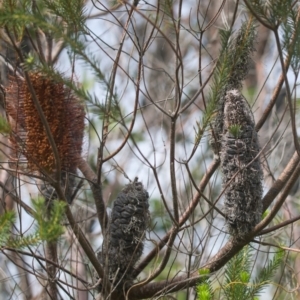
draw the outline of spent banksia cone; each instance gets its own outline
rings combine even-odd
[[[77,156],[81,153],[84,128],[84,108],[78,100],[72,93],[63,83],[57,82],[38,73],[31,73],[29,77],[50,129],[57,147],[61,164],[62,170],[68,172],[75,173],[77,166]],[[39,115],[35,107],[31,93],[26,82],[18,78],[13,78],[10,82],[6,95],[6,101],[7,111],[13,132],[11,137],[12,147],[15,151],[14,156],[19,157],[21,155],[26,157],[28,169],[32,171],[38,171],[42,168],[51,173],[55,170],[55,160],[53,152]]]
[[[109,278],[117,289],[123,289],[125,284],[125,288],[131,284],[134,278],[132,276],[135,265],[141,256],[143,251],[143,243],[145,236],[145,231],[148,225],[149,215],[149,205],[148,201],[149,197],[148,193],[144,188],[142,183],[136,178],[133,182],[125,186],[125,187],[118,195],[113,207],[110,220],[107,240],[102,247],[102,251],[98,255],[100,261],[108,271]]]
[[[223,174],[223,186],[225,189],[225,195],[224,212],[226,216],[231,234],[239,236],[242,236],[250,232],[257,223],[261,220],[262,210],[262,197],[263,191],[262,182],[263,174],[259,157],[257,157],[259,153],[259,147],[257,134],[255,130],[255,125],[253,115],[247,102],[238,90],[231,90],[226,93],[224,107],[224,127],[221,142],[221,167]]]

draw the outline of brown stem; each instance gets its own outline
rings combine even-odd
[[[89,283],[75,274],[71,272],[62,266],[58,264],[48,260],[43,256],[37,255],[36,252],[27,252],[23,250],[8,247],[4,247],[6,248],[1,249],[2,253],[5,253],[6,249],[7,250],[19,256],[20,261],[21,259],[21,257],[24,256],[33,257],[39,261],[44,261],[49,264],[54,264],[56,268],[59,268],[61,272],[62,271],[68,274],[73,277],[77,280],[83,283],[84,285],[88,285]],[[22,268],[27,272],[33,275],[37,275],[34,272],[26,268],[26,270],[23,266],[19,265],[21,269]]]
[[[48,284],[47,288],[51,299],[53,300],[57,300],[58,298],[58,290],[56,282],[56,274],[57,270],[55,264],[59,263],[58,262],[57,251],[57,244],[56,240],[51,242],[47,242],[46,251],[46,259],[47,257],[46,265],[48,276]],[[49,263],[48,260],[52,262],[54,263]]]
[[[46,268],[48,276],[48,284],[46,288],[47,288],[48,292],[49,295],[52,300],[58,300],[58,289],[56,281],[56,273],[57,271],[56,264],[58,264],[57,243],[56,239],[55,241],[47,241],[46,248],[46,257],[47,259],[46,264]],[[51,214],[51,210],[53,201],[59,201],[56,199],[46,199],[47,203],[47,207],[46,218],[50,218]],[[51,263],[48,262],[50,261]]]
[[[292,174],[289,178],[284,188],[276,202],[270,212],[254,229],[253,233],[256,234],[260,233],[273,219],[274,218],[286,199],[290,192],[290,191],[297,180],[298,180],[300,172],[300,165],[298,160],[297,166]]]
[[[31,216],[35,215],[34,214],[34,210],[24,202],[11,191],[7,186],[7,185],[0,181],[0,186],[5,192],[5,193],[9,194],[9,195],[13,200],[14,201],[19,205]]]
[[[300,159],[297,152],[295,152],[291,159],[276,181],[274,182],[272,186],[266,194],[263,199],[263,211],[265,211],[270,205],[280,192],[286,184],[294,172],[296,168],[300,161]]]
[[[291,219],[284,221],[274,226],[268,228],[261,231],[259,235],[262,236],[260,235],[264,235],[270,233],[271,233],[281,228],[286,227],[286,226],[295,222],[299,220],[300,220],[300,216],[296,216],[298,217],[295,217]]]
[[[100,223],[103,232],[105,232],[107,226],[108,218],[105,205],[102,194],[102,188],[101,184],[97,184],[97,176],[86,161],[81,157],[77,157],[78,163],[78,167],[85,177],[89,182],[93,195],[95,202],[97,213],[98,219]]]
[[[111,154],[103,159],[102,163],[103,163],[109,160],[119,153],[123,148],[131,135],[135,123],[138,106],[139,100],[140,89],[140,85],[142,74],[142,56],[141,54],[139,61],[138,76],[136,86],[136,93],[133,111],[132,114],[132,118],[131,123],[128,129],[127,128],[127,133],[124,139],[119,147]]]
[[[296,124],[295,117],[295,109],[292,102],[289,82],[287,76],[287,72],[285,69],[285,65],[281,48],[280,39],[279,35],[278,30],[275,30],[274,32],[276,44],[278,49],[280,62],[281,63],[281,67],[283,71],[284,79],[286,90],[287,96],[287,100],[290,112],[291,122],[293,137],[294,141],[294,145],[299,156],[300,156],[300,147],[298,139]],[[296,18],[299,18],[300,8],[298,11],[298,17]]]
[[[66,215],[73,232],[78,240],[78,241],[89,260],[95,269],[99,277],[102,278],[106,275],[100,263],[97,258],[95,253],[88,240],[85,236],[80,227],[75,220],[70,208],[69,205],[66,205],[65,212]],[[67,200],[64,193],[63,192],[60,184],[56,184],[52,186],[55,188],[59,200],[66,202],[67,204]],[[110,284],[111,283],[107,282],[105,288],[106,290],[110,290]]]
[[[106,143],[109,131],[110,118],[111,110],[111,104],[114,92],[115,85],[115,81],[121,55],[123,49],[124,41],[128,33],[127,31],[130,24],[130,19],[134,11],[134,7],[132,6],[124,28],[122,37],[120,42],[120,46],[118,49],[114,62],[111,75],[109,82],[109,92],[106,99],[105,108],[105,113],[103,122],[102,137],[102,141],[99,148],[98,156],[97,179],[97,183],[100,184],[102,168],[104,161],[103,157],[104,153],[104,150]]]

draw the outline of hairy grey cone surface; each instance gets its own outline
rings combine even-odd
[[[149,217],[149,205],[148,201],[149,197],[148,193],[144,188],[142,183],[136,178],[133,182],[125,186],[125,187],[119,194],[116,199],[111,213],[111,217],[109,222],[108,237],[107,241],[102,248],[102,252],[98,253],[99,260],[104,267],[104,270],[108,270],[109,278],[115,288],[122,289],[132,284],[133,278],[132,277],[134,266],[142,255],[143,249],[143,243],[145,236],[145,232],[148,225]]]
[[[234,89],[227,92],[225,96],[224,111],[224,124],[223,133],[221,139],[221,169],[223,173],[223,186],[225,190],[224,212],[229,226],[229,230],[232,235],[242,236],[250,232],[256,224],[260,223],[262,212],[262,197],[263,191],[262,182],[263,174],[259,157],[257,157],[260,150],[253,115],[248,103],[238,90]]]

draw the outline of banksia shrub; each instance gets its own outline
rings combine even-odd
[[[134,267],[141,256],[143,251],[143,243],[145,236],[145,231],[148,225],[149,215],[149,205],[148,201],[149,197],[148,193],[144,188],[142,183],[136,178],[133,182],[125,186],[125,187],[119,194],[115,200],[110,219],[107,239],[102,248],[102,251],[98,255],[100,261],[108,272],[109,278],[117,289],[122,289],[132,284]]]
[[[263,191],[262,184],[262,179],[263,175],[260,160],[258,156],[259,152],[259,147],[257,134],[255,130],[255,125],[253,115],[247,102],[238,90],[231,90],[226,93],[224,107],[224,125],[221,143],[221,167],[223,174],[223,186],[225,189],[225,197],[224,210],[229,226],[230,233],[238,236],[242,236],[250,232],[257,223],[261,220],[262,210],[262,195]]]
[[[57,82],[38,73],[30,73],[30,80],[49,126],[58,150],[62,170],[68,172],[75,173],[77,168],[77,156],[81,153],[84,128],[84,108],[78,100],[63,83]],[[11,139],[13,151],[13,155],[17,158],[21,156],[26,157],[28,169],[32,171],[38,171],[42,168],[51,173],[55,170],[55,158],[45,130],[33,101],[33,98],[26,82],[19,78],[15,78],[10,81],[10,85],[6,92],[6,101],[7,111],[13,132]]]

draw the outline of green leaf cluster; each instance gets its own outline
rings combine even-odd
[[[254,45],[256,34],[255,26],[253,20],[243,22],[238,32],[234,36],[231,29],[227,30],[220,30],[221,46],[221,50],[217,65],[217,69],[213,77],[213,82],[211,86],[210,101],[216,104],[226,91],[233,89],[240,89],[242,85],[242,80],[244,80],[248,72],[249,58],[254,49]]]
[[[251,0],[253,1],[248,1],[255,16],[267,26],[276,31],[281,28],[282,32],[282,39],[281,41],[283,50],[289,55],[291,56],[291,66],[296,75],[299,71],[300,65],[300,25],[297,19],[297,6],[295,6],[295,2],[291,0],[272,0],[268,1],[256,0]],[[291,43],[292,39],[295,42]]]
[[[59,238],[64,231],[64,227],[61,225],[61,221],[64,215],[64,211],[67,204],[61,201],[51,201],[51,203],[46,203],[44,198],[40,197],[32,201],[35,209],[34,217],[37,222],[37,231],[39,238],[43,241],[49,241],[47,242],[55,241]],[[46,207],[51,204],[51,207]]]
[[[228,129],[231,134],[232,134],[235,139],[236,139],[240,138],[241,134],[241,125],[237,124],[232,124],[234,125],[231,125]]]
[[[234,300],[250,300],[257,299],[263,290],[271,281],[274,276],[276,271],[282,263],[284,255],[284,251],[280,250],[274,254],[273,258],[267,263],[265,267],[261,269],[257,276],[251,281],[251,271],[252,273],[254,263],[252,254],[249,245],[245,247],[227,263],[225,270],[223,283],[221,285],[221,299]],[[209,300],[214,299],[214,294],[217,293],[213,290],[211,279],[205,277],[197,286],[197,300]],[[210,274],[206,272],[205,274],[200,273],[200,275]]]
[[[260,0],[250,0],[252,1],[248,1],[248,2],[256,16],[257,17],[268,26],[274,28],[278,27],[280,23],[284,22],[287,16],[292,9],[293,3],[295,1],[289,0],[272,0],[268,1]]]
[[[297,19],[297,11],[290,9],[288,12],[286,17],[284,21],[281,26],[283,32],[282,35],[282,45],[284,50],[286,54],[291,56],[291,67],[295,74],[299,73],[300,65],[300,23]],[[291,43],[292,40],[294,40],[294,43]]]
[[[50,12],[54,15],[61,18],[64,22],[65,26],[72,26],[73,24],[78,27],[77,28],[78,30],[83,28],[85,20],[84,11],[84,2],[86,1],[80,0],[67,0],[69,1],[63,0],[44,0],[40,2],[43,3]]]
[[[49,241],[47,242],[56,241],[62,235],[64,231],[64,227],[61,223],[64,213],[66,203],[59,201],[52,201],[50,207],[46,206],[48,205],[43,197],[32,200],[35,211],[33,216],[37,222],[37,229],[35,233],[25,236],[13,236],[11,233],[11,227],[15,220],[15,213],[12,211],[8,211],[0,216],[0,247],[6,247],[19,249],[24,247],[36,245],[42,241]]]
[[[11,129],[9,124],[6,119],[0,116],[0,133],[5,134],[10,133]]]
[[[210,280],[208,276],[209,274],[209,270],[205,269],[203,269],[199,270],[199,276],[204,276],[204,279],[201,279],[201,283],[197,285],[196,289],[197,293],[197,299],[200,300],[211,300],[213,296],[213,291],[212,286]]]
[[[7,241],[9,240],[11,227],[12,224],[15,220],[15,215],[13,211],[6,211],[0,218],[0,233],[1,231],[0,238],[0,246],[3,247],[7,245]]]
[[[0,216],[0,247],[2,248],[6,248],[6,247],[19,249],[29,245],[35,245],[39,243],[40,242],[40,238],[38,237],[36,233],[32,235],[19,237],[16,237],[11,234],[11,231],[12,225],[15,221],[16,217],[14,211],[6,211],[5,213]]]
[[[227,300],[228,299],[241,300],[254,299],[258,297],[262,291],[271,281],[274,276],[276,271],[282,262],[283,258],[284,252],[280,250],[274,254],[274,256],[259,273],[255,279],[251,281],[251,276],[253,261],[250,246],[246,246],[246,247],[230,260],[226,267],[225,274],[225,278],[223,284],[223,292]]]
[[[20,236],[12,238],[11,239],[10,237],[5,246],[10,248],[19,249],[29,246],[31,246],[38,245],[41,241],[41,240],[38,234],[36,233],[28,235],[20,237]]]

